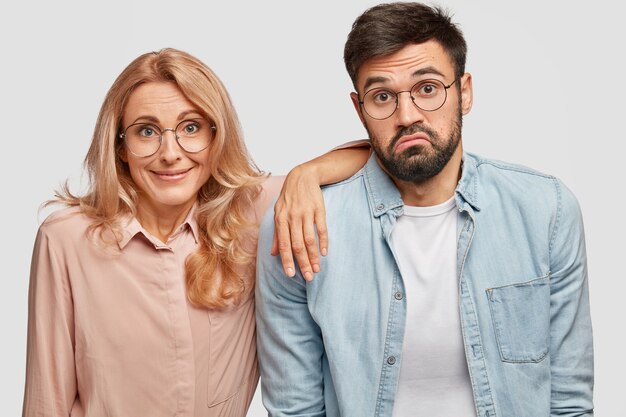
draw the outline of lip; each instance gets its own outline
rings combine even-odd
[[[425,144],[430,142],[429,136],[422,132],[411,135],[403,136],[396,144],[394,150],[395,152],[399,152],[412,146],[421,145]]]
[[[166,181],[172,182],[173,181],[178,181],[186,177],[188,173],[193,169],[191,167],[186,169],[168,170],[151,170],[150,172],[156,176],[159,180]]]

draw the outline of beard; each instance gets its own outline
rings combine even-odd
[[[400,180],[408,182],[424,182],[440,173],[449,161],[459,145],[461,137],[462,115],[460,110],[456,119],[453,123],[451,132],[448,138],[444,138],[428,126],[416,124],[400,129],[384,149],[379,138],[374,137],[366,126],[373,148],[380,162],[389,175]],[[412,146],[398,153],[394,152],[395,145],[402,137],[414,134],[418,132],[424,133],[429,137],[430,145]]]

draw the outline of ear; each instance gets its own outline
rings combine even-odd
[[[364,117],[362,113],[362,108],[359,102],[359,99],[357,93],[353,92],[351,94],[350,92],[350,97],[357,113],[363,125],[365,126],[365,122]]]
[[[462,114],[465,115],[469,113],[472,107],[473,100],[472,77],[470,73],[465,73],[460,80],[461,107]]]

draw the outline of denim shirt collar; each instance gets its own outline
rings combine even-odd
[[[466,202],[476,211],[480,211],[479,200],[479,186],[478,169],[479,161],[477,157],[470,153],[464,153],[462,159],[462,171],[461,178],[456,188],[457,202],[457,206],[462,209],[465,208],[463,203]]]
[[[376,153],[372,153],[364,168],[364,172],[365,186],[367,191],[370,204],[370,208],[374,217],[379,217],[393,209],[398,209],[402,210],[404,204],[399,191],[390,177],[381,168],[377,161]]]
[[[379,217],[390,210],[395,210],[398,215],[402,214],[404,204],[399,191],[391,178],[382,169],[377,161],[376,154],[373,152],[368,161],[363,169],[364,173],[365,185],[370,203],[371,212],[374,217]],[[461,178],[456,188],[456,200],[457,206],[461,209],[465,209],[465,203],[469,204],[473,209],[479,211],[478,187],[479,187],[477,170],[479,162],[475,155],[468,153],[464,153],[462,160],[462,173]]]

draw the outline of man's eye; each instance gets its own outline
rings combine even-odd
[[[381,91],[374,94],[373,97],[375,103],[382,104],[386,103],[392,100],[392,96],[393,97],[391,93],[387,91]]]
[[[423,96],[431,96],[437,94],[438,90],[437,86],[434,84],[430,83],[426,83],[419,86],[418,90],[417,88],[418,95]]]

